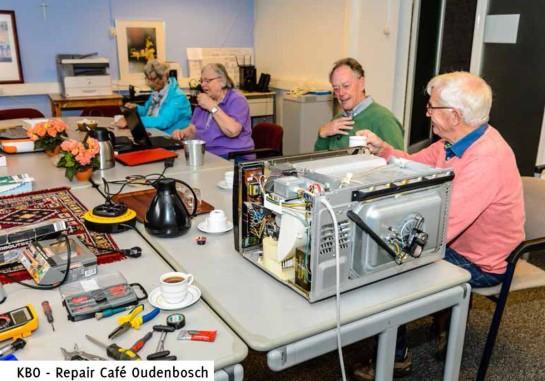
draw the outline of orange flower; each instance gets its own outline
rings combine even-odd
[[[98,140],[92,138],[88,138],[85,143],[85,144],[72,139],[66,140],[61,144],[61,149],[66,152],[73,156],[75,161],[81,166],[85,166],[89,165],[94,157],[98,154],[99,150]]]
[[[33,128],[28,131],[30,131],[35,134],[39,137],[41,137],[45,136],[47,130],[48,124],[47,126],[47,122],[39,122],[41,123],[37,123]]]
[[[61,144],[61,149],[65,151],[72,151],[76,146],[77,148],[78,143],[77,141],[72,139],[70,139],[63,141]]]
[[[59,119],[54,119],[50,121],[51,126],[56,129],[56,131],[60,133],[61,132],[65,131],[67,129],[67,125],[66,124],[63,120]]]
[[[49,136],[56,137],[57,133],[57,129],[53,126],[49,126],[51,127],[47,128],[47,133]]]
[[[99,145],[97,140],[93,138],[88,138],[86,142],[87,143],[89,152],[90,152],[94,155],[98,154],[99,150]]]

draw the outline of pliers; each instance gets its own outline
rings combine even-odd
[[[151,320],[159,314],[160,310],[159,308],[155,308],[147,314],[140,316],[138,315],[143,311],[144,307],[142,303],[133,308],[128,315],[122,316],[117,318],[117,320],[120,325],[109,334],[108,337],[109,339],[113,339],[117,337],[127,331],[131,328],[139,329],[142,324],[147,322]]]
[[[69,351],[64,348],[60,348],[64,356],[65,361],[66,360],[75,360],[96,361],[106,361],[106,359],[97,355],[92,354],[79,350],[77,343],[76,345],[75,343],[73,351]]]

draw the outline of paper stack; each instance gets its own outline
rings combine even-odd
[[[18,174],[20,175],[4,176],[0,176],[0,196],[3,196],[32,191],[32,182],[35,180],[27,174]]]

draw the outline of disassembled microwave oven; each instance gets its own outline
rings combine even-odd
[[[238,163],[235,167],[233,198],[234,241],[236,249],[247,259],[312,302],[334,295],[336,290],[336,251],[335,228],[339,238],[340,285],[341,293],[441,259],[444,255],[446,230],[451,181],[454,175],[451,169],[440,169],[404,159],[392,158],[389,162],[373,155],[350,153],[348,149]],[[327,205],[331,206],[337,221],[336,228]]]

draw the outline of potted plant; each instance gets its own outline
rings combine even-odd
[[[60,119],[52,119],[37,123],[27,130],[27,135],[34,143],[34,150],[42,149],[50,156],[58,155],[60,143],[67,137],[66,132],[67,126],[65,122]]]
[[[99,149],[98,141],[93,138],[87,138],[83,143],[72,139],[69,139],[62,142],[60,146],[60,158],[56,166],[65,168],[65,176],[71,180],[75,177],[80,181],[87,181],[91,177],[94,170],[99,168],[99,161],[98,157]]]

